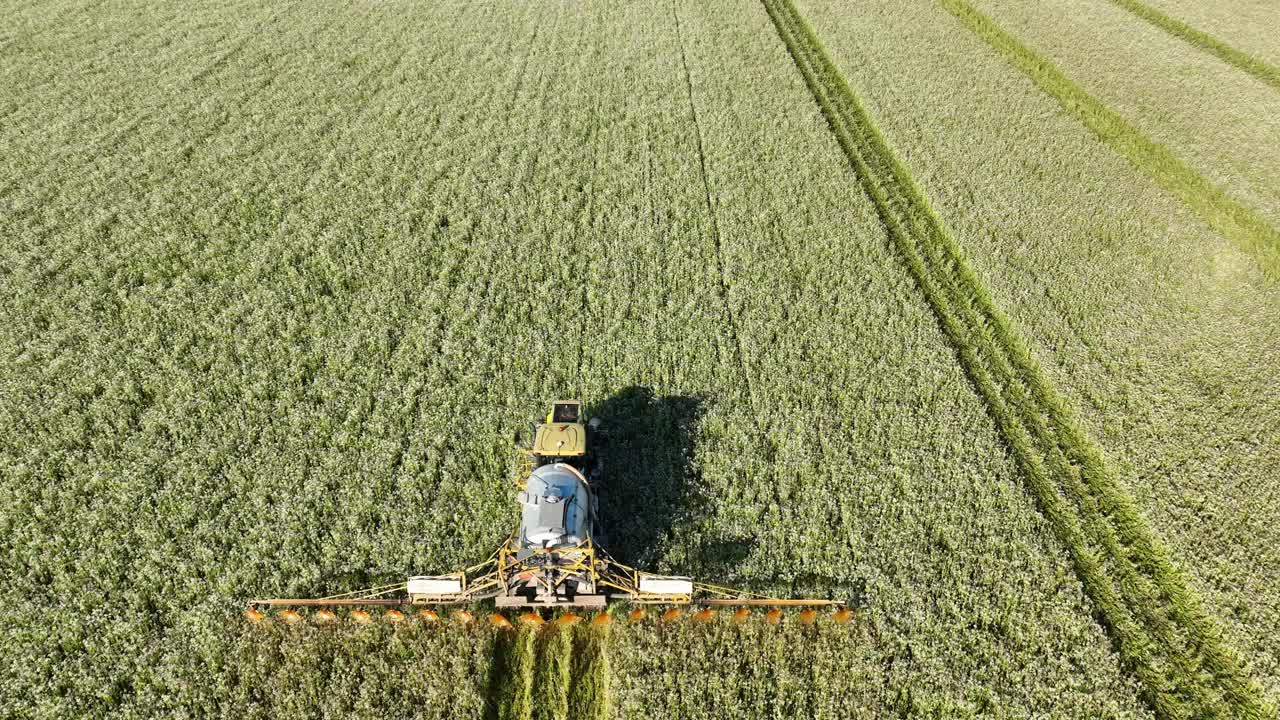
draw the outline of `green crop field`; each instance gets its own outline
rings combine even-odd
[[[6,718],[1029,718],[1276,718],[1280,692],[1280,38],[1280,7],[1257,0],[1086,0],[1068,5],[1022,0],[607,2],[0,0],[0,715]],[[580,397],[609,430],[601,511],[614,555],[630,564],[757,592],[854,600],[853,622],[782,623],[643,619],[538,628],[438,622],[247,623],[249,598],[322,596],[460,568],[485,559],[516,523],[513,435],[557,398]]]

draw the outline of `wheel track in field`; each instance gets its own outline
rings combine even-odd
[[[576,369],[576,388],[580,396],[589,386],[587,360],[588,333],[590,324],[590,295],[591,275],[600,273],[596,263],[585,263],[582,272],[582,276],[577,283],[580,288],[577,314],[578,328],[576,351],[576,361],[572,367]],[[589,177],[592,183],[599,174],[600,157],[599,138],[602,125],[601,95],[597,94],[591,108],[590,127],[583,145],[592,148],[591,168]],[[592,248],[596,230],[596,192],[588,192],[575,210],[575,220],[579,217],[585,217],[588,236],[586,248]],[[593,46],[593,58],[597,63],[601,54],[598,36],[592,33],[598,39]],[[578,225],[575,221],[574,239],[579,239]]]
[[[494,655],[486,690],[486,720],[531,720],[536,699],[533,694],[535,670],[535,665],[538,661],[538,631],[521,623],[514,628],[498,630],[494,642]]]
[[[119,223],[119,211],[113,211],[105,218],[95,224],[89,232],[84,235],[84,239],[77,243],[70,252],[63,253],[63,259],[54,267],[45,271],[45,275],[56,275],[70,267],[74,259],[80,256],[83,248],[100,246],[110,238],[111,231]],[[239,446],[243,455],[259,444],[263,434],[263,428],[259,426],[253,431],[253,437],[247,444]],[[44,233],[42,240],[64,230],[69,225],[64,223],[55,226]],[[255,153],[272,140],[274,136],[263,137],[262,143],[249,154]],[[214,470],[222,472],[228,463],[224,462]],[[177,169],[168,172],[164,175],[165,179],[172,177]]]
[[[150,183],[152,193],[163,187],[185,167],[189,164],[198,149],[236,122],[246,122],[246,118],[227,113],[203,132],[181,146],[176,155],[182,160],[171,163]],[[330,113],[317,128],[316,141],[331,136],[336,128],[350,126],[370,109],[366,101],[355,114]],[[403,50],[391,64],[370,69],[352,84],[352,94],[358,94],[375,79],[395,70],[405,54]],[[100,245],[110,237],[110,232],[119,222],[119,210],[113,210],[106,218],[93,225],[91,236],[97,240],[90,245]],[[275,85],[280,79],[279,73],[251,86],[236,102],[241,105]],[[263,136],[243,154],[244,158],[250,158],[270,145],[289,129],[283,128],[277,133]],[[38,234],[37,242],[44,242],[69,228],[74,223],[73,219],[66,222],[51,225]],[[79,252],[70,252],[51,273],[63,272]],[[55,189],[47,199],[31,206],[26,213],[15,214],[19,218],[33,213],[38,207],[59,194]],[[338,151],[333,150],[314,166],[318,169],[331,162]],[[339,18],[329,17],[329,25],[337,23]],[[314,178],[306,185],[309,192],[314,185]],[[385,81],[373,93],[384,91]],[[115,185],[120,189],[126,183],[120,182]],[[265,61],[272,61],[276,56],[268,56]]]
[[[59,253],[61,260],[50,254],[53,264],[45,269],[43,274],[47,277],[65,272],[81,255],[83,247],[101,248],[111,236],[111,231],[119,222],[119,210],[112,210],[105,218],[97,222],[72,249]],[[228,116],[185,144],[180,154],[189,162],[195,151],[231,124],[232,117]],[[45,245],[49,239],[57,236],[75,223],[74,215],[71,219],[42,228],[31,245]],[[168,192],[164,188],[187,162],[170,164],[151,185],[151,192]],[[286,130],[282,129],[280,133],[264,135],[244,156],[251,157],[269,145]],[[271,87],[280,78],[277,74],[258,84],[241,99],[241,103]],[[20,219],[34,213],[36,209],[59,194],[60,186],[41,202],[35,203],[12,216]],[[340,116],[331,114],[320,127],[318,137],[325,137],[338,126]],[[353,86],[359,89],[378,73],[376,69],[367,73]],[[117,174],[117,180],[112,189],[127,190],[127,179]],[[337,17],[329,17],[329,25],[338,22]],[[224,211],[221,215],[224,219],[229,211]],[[236,116],[237,120],[244,121],[243,117]]]
[[[58,82],[64,76],[79,77],[86,70],[108,63],[117,55],[124,53],[138,39],[154,36],[167,37],[171,35],[170,27],[183,20],[181,12],[175,12],[164,26],[158,27],[144,27],[140,24],[137,31],[127,36],[123,42],[118,42],[107,48],[95,50],[95,54],[62,73],[52,72],[49,77],[35,83],[23,90],[24,95]],[[29,107],[12,99],[13,105],[0,112],[0,121],[8,121],[9,117]],[[0,75],[0,85],[9,84],[18,71],[13,67],[8,67]],[[41,37],[50,31],[56,23],[55,22],[24,37],[25,42]],[[0,61],[9,53],[17,39],[11,39],[0,45]],[[83,35],[91,33],[98,28],[86,27],[78,34],[72,34],[72,40],[79,41]],[[75,16],[77,11],[88,8],[71,8],[62,15]],[[12,57],[20,57],[20,52],[14,52]],[[82,118],[87,113],[83,113],[78,117]],[[175,55],[180,51],[175,48]]]
[[[441,222],[459,191],[450,189],[441,196],[430,200],[435,209],[428,215],[432,229],[427,247],[445,249],[432,264],[438,270],[432,274],[438,297],[445,298],[446,307],[441,311],[433,313],[434,321],[426,337],[430,339],[431,347],[426,353],[428,360],[419,370],[420,375],[405,379],[414,386],[413,396],[408,413],[404,415],[408,424],[403,428],[399,447],[391,463],[390,477],[397,477],[411,446],[410,438],[419,424],[418,417],[420,411],[424,385],[423,374],[432,370],[442,357],[449,318],[453,317],[448,298],[456,291],[474,233],[474,223],[468,221],[459,233],[460,240],[453,243],[439,242],[446,231]],[[456,112],[438,122],[433,135],[448,135],[462,116]],[[500,83],[487,83],[488,89],[479,105],[487,107],[499,93]],[[512,89],[504,92],[510,98],[521,84],[526,65],[521,65],[512,75],[513,80]],[[429,189],[448,172],[450,166],[444,165],[422,185]],[[389,353],[386,369],[389,374],[400,344],[398,340]],[[496,159],[500,148],[491,145],[492,151],[481,167]],[[536,27],[529,42],[529,48],[535,44],[538,32]],[[408,357],[416,354],[411,347],[402,350]],[[488,44],[490,58],[494,57],[495,44]],[[405,305],[411,301],[406,296]]]
[[[249,457],[263,441],[266,428],[263,423],[250,423],[251,436],[236,446],[238,457]],[[388,66],[372,69],[359,80],[356,87],[364,88],[372,78],[379,78],[393,71],[400,63],[405,53],[401,52]],[[329,118],[327,122],[321,125],[321,136],[328,136],[344,120],[348,125],[367,112],[367,102],[357,114]],[[273,141],[278,135],[267,134],[246,153],[251,156]],[[224,457],[219,463],[210,469],[210,476],[228,472],[231,461]],[[317,166],[323,166],[332,164],[335,153],[329,153]],[[221,216],[225,217],[228,208],[233,207],[225,202],[230,198],[224,198],[223,209]],[[388,85],[385,80],[372,94],[380,92]],[[113,223],[118,214],[113,213],[104,224]],[[315,178],[307,188],[314,187]],[[175,172],[169,172],[165,177],[171,177]],[[330,23],[337,22],[337,18],[331,18]],[[287,132],[286,128],[281,128],[280,133]],[[102,234],[94,232],[94,236]]]
[[[459,319],[474,320],[477,316],[476,307],[492,298],[493,276],[491,268],[503,266],[492,257],[478,262],[473,253],[475,245],[469,241],[474,235],[480,220],[465,219],[461,242],[451,245],[451,264],[436,278],[443,288],[445,308],[437,313],[431,336],[433,345],[427,362],[420,369],[420,377],[424,378],[441,368],[446,356],[446,346],[467,323]],[[502,109],[492,115],[499,117],[513,117],[529,77],[529,57],[536,47],[544,28],[535,26],[520,57],[525,59],[510,72],[511,83],[504,88],[498,83],[488,83],[490,88],[485,97],[490,99],[502,95]],[[504,174],[500,194],[505,194],[527,179],[534,167],[521,161],[532,152],[531,145],[521,145],[516,159],[511,162],[501,162],[504,146],[500,143],[489,143],[490,152],[483,162],[474,165],[482,172],[489,167],[524,167],[522,174]],[[399,473],[410,446],[408,439],[418,425],[416,421],[421,405],[422,391],[418,389],[411,404],[409,426],[404,429],[399,448],[392,462],[392,468]],[[466,267],[482,269],[484,288],[468,290]],[[453,456],[454,434],[448,433],[439,447],[439,456]],[[439,492],[432,492],[424,505],[429,516],[443,501]],[[450,405],[442,411],[447,415],[457,415],[464,392],[450,397]],[[547,97],[546,88],[551,79],[545,73],[536,92],[538,97]],[[450,206],[450,201],[437,203],[437,211],[433,215],[437,222],[442,208]],[[453,197],[470,186],[459,184],[460,190],[450,190],[445,197]],[[453,114],[450,121],[456,121],[460,115]],[[482,244],[491,250],[493,244]]]
[[[1221,632],[1124,489],[1107,468],[1100,451],[1079,428],[1072,410],[1053,388],[1008,319],[997,308],[951,236],[791,0],[761,0],[868,198],[872,201],[885,232],[920,289],[976,391],[981,395],[1051,529],[1068,551],[1073,566],[1119,652],[1123,665],[1139,679],[1143,698],[1159,716],[1168,718],[1265,717],[1273,714],[1236,653],[1221,639]]]
[[[162,187],[189,162],[194,151],[222,132],[231,122],[233,116],[227,112],[223,117],[181,147],[176,154],[184,161],[172,163],[150,183],[152,189]],[[17,223],[34,215],[44,206],[62,194],[67,186],[73,184],[73,175],[67,172],[65,178],[43,197],[10,215],[8,220]],[[86,235],[91,246],[99,246],[109,238],[112,230],[119,223],[119,209],[112,209],[105,218],[97,222]],[[42,228],[30,245],[42,245],[75,224],[77,216],[71,216],[71,219]],[[250,99],[266,91],[280,78],[279,74],[275,74],[251,86],[233,104],[240,107]],[[79,252],[63,252],[61,262],[45,270],[46,277],[64,272],[78,256]],[[130,179],[127,173],[115,172],[110,190],[128,190]],[[123,129],[113,142],[117,143],[125,137],[136,132],[144,120],[144,116],[136,119]],[[248,155],[252,155],[268,145],[274,136],[264,137]],[[23,183],[19,181],[0,192],[0,201]],[[95,198],[100,201],[107,197],[115,197],[104,192]],[[264,56],[263,62],[273,62],[275,55]],[[334,126],[335,120],[325,126],[325,133]],[[330,17],[329,24],[336,23],[336,18]],[[82,247],[87,243],[82,240],[78,245]],[[367,80],[368,75],[359,82]]]
[[[1231,196],[1220,187],[1199,173],[1164,146],[1153,140],[1066,76],[1055,65],[1007,32],[966,0],[938,0],[939,4],[971,31],[1087,127],[1100,140],[1192,211],[1213,231],[1251,255],[1270,279],[1280,281],[1280,232],[1253,208]]]
[[[1138,0],[1111,0],[1111,2],[1172,36],[1189,44],[1250,75],[1276,90],[1280,90],[1280,69],[1221,41],[1209,34],[1197,29]]]
[[[493,649],[493,657],[486,696],[487,709],[486,718],[493,720],[601,720],[609,716],[608,679],[608,627],[597,627],[588,622],[560,626],[553,620],[550,624],[538,627],[517,623],[517,628],[497,629]]]
[[[94,165],[93,161],[69,167],[63,158],[66,148],[58,148],[58,154],[39,168],[36,175],[27,174],[11,180],[0,192],[0,201],[8,198],[19,188],[35,179],[55,174],[62,178],[51,190],[14,215],[25,218],[56,197],[77,175],[71,171]],[[80,150],[87,156],[98,157],[108,148],[116,148],[137,134],[146,122],[161,114],[171,115],[176,111],[170,106],[166,105],[140,113],[118,128],[113,128],[86,142],[76,144],[75,149]],[[196,72],[189,82],[204,83],[234,66],[234,59],[243,53],[244,48],[263,28],[278,24],[300,0],[295,0],[294,4],[261,21],[252,33],[248,31],[233,47]],[[234,99],[225,102],[228,107],[240,107],[273,84],[277,76],[273,75],[265,81],[258,83]],[[188,95],[189,102],[179,111],[185,116],[189,115],[206,99],[203,94]],[[264,55],[262,62],[273,62],[278,56],[269,52]],[[126,42],[112,52],[124,53],[128,46]],[[207,132],[196,137],[206,141],[211,135]],[[331,15],[326,24],[334,24],[338,19]],[[88,67],[99,61],[91,60],[84,63]],[[82,115],[76,122],[84,120]]]
[[[532,709],[532,720],[567,720],[572,717],[569,713],[569,699],[572,686],[571,665],[573,646],[574,626],[558,626],[554,621],[538,635],[536,665],[533,680],[533,697],[537,699]]]
[[[74,16],[87,13],[105,4],[106,0],[93,0],[87,4],[71,3],[66,7],[58,11],[41,26],[34,29],[28,28],[24,39],[29,40],[36,39],[47,34],[60,25],[62,21]],[[0,55],[4,54],[17,40],[17,36],[9,37],[0,42]]]
[[[704,134],[698,114],[679,14],[673,1],[669,6],[676,30],[676,38],[679,48],[686,90],[695,136],[704,199],[712,230],[712,246],[716,269],[716,293],[722,307],[730,337],[733,362],[746,390],[748,409],[763,448],[772,454],[773,445],[757,410],[757,395],[742,347],[740,323],[732,304],[730,288],[725,261],[723,243],[716,206],[711,189],[705,149]],[[771,482],[776,501],[782,506],[778,482]]]
[[[679,14],[673,0],[670,7],[676,30],[676,38],[679,46],[687,96],[695,134],[704,199],[712,228],[713,252],[715,260],[717,282],[716,291],[723,309],[732,344],[733,362],[742,380],[742,386],[745,390],[747,408],[764,457],[764,463],[771,478],[766,484],[770,489],[775,507],[780,509],[788,507],[782,483],[777,476],[775,469],[778,450],[758,409],[757,394],[750,369],[747,365],[742,345],[741,323],[732,303],[729,279],[718,215],[711,188],[703,131],[697,108]]]

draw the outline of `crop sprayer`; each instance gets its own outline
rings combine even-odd
[[[336,621],[335,607],[354,607],[348,618],[359,623],[375,622],[368,609],[381,607],[384,620],[395,623],[408,619],[402,608],[417,608],[420,620],[439,621],[438,607],[466,605],[492,599],[497,611],[488,618],[495,626],[511,626],[501,609],[525,609],[519,620],[527,624],[542,624],[542,609],[579,608],[602,610],[610,602],[627,601],[636,606],[629,618],[634,621],[644,617],[647,605],[668,606],[661,619],[669,621],[680,618],[684,606],[698,606],[694,621],[710,621],[718,607],[735,607],[734,622],[748,620],[751,606],[767,607],[766,622],[781,622],[783,607],[801,607],[800,622],[810,624],[818,618],[817,608],[830,608],[832,621],[845,624],[853,616],[845,601],[807,598],[777,598],[694,581],[691,577],[647,573],[615,561],[601,546],[605,539],[599,518],[597,490],[602,480],[602,468],[590,451],[601,425],[597,418],[582,422],[582,402],[575,400],[555,401],[543,422],[533,425],[529,447],[521,453],[515,476],[515,499],[521,511],[518,526],[487,561],[449,574],[413,576],[402,582],[319,598],[251,599],[245,616],[252,622],[263,622],[272,608],[286,624],[310,620],[320,623]],[[456,620],[469,624],[476,618],[462,608],[452,614]],[[582,618],[571,612],[556,617],[559,624],[575,623]],[[611,615],[601,612],[591,622],[602,625],[610,622]]]

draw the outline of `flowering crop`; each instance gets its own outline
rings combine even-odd
[[[832,123],[764,5],[728,3],[217,2],[179,5],[123,0],[104,4],[1,2],[11,24],[0,36],[0,480],[0,710],[4,717],[859,717],[941,715],[1150,717],[1141,679],[1098,621],[1095,591],[1027,481],[1025,462],[885,219],[886,200],[869,193]],[[316,622],[245,624],[240,613],[253,596],[318,596],[466,566],[486,557],[514,524],[511,436],[556,397],[580,397],[605,420],[603,516],[611,548],[624,562],[767,593],[853,598],[860,606],[852,623],[734,621],[723,611],[705,622],[644,620],[533,627],[420,619]],[[983,245],[934,177],[957,169],[916,147],[902,158],[967,249],[994,302],[1026,325],[1036,353],[1049,336],[1032,300],[1074,285],[1048,266],[1048,291],[991,279],[1004,251]],[[914,116],[885,89],[866,108],[897,139]],[[812,12],[819,33],[870,40],[829,8]],[[1048,362],[1047,382],[1077,394],[1085,383]],[[896,193],[887,202],[916,214],[920,199]],[[1250,347],[1266,349],[1264,331],[1248,327]]]

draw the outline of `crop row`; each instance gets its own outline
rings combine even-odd
[[[769,714],[785,717],[881,717],[883,712],[964,712],[964,707],[909,690],[892,690],[872,680],[870,660],[879,641],[858,625],[736,624],[722,617],[708,623],[648,623],[601,628],[584,624],[563,628],[497,628],[451,624],[289,625],[278,623],[240,627],[217,660],[229,665],[207,680],[207,694],[218,697],[217,712],[240,717],[323,716],[376,717],[381,707],[425,718],[482,717],[516,720],[601,720],[612,717],[666,716],[748,718]],[[165,667],[166,680],[174,685],[197,684],[208,669],[192,656]]]
[[[979,389],[1015,455],[1040,506],[1071,555],[1075,568],[1125,657],[1126,663],[1142,679],[1147,699],[1162,717],[1257,716],[1263,708],[1259,690],[1247,677],[1163,548],[1105,466],[1099,452],[1079,429],[1074,418],[965,261],[959,249],[806,23],[790,2],[770,2],[769,11],[868,196],[875,200],[881,219],[934,310],[975,386]]]
[[[308,0],[264,28],[235,22],[232,3],[192,16],[221,30],[189,32],[193,59],[154,79],[138,69],[176,50],[131,29],[148,21],[140,9],[119,7],[107,27],[121,44],[55,45],[56,66],[73,68],[124,52],[104,73],[119,103],[64,174],[54,156],[86,127],[60,128],[51,146],[20,144],[10,167],[21,212],[4,216],[1,369],[8,394],[0,411],[5,599],[15,632],[0,659],[0,712],[17,716],[174,715],[209,707],[228,715],[407,715],[423,696],[475,716],[498,691],[489,678],[532,688],[523,654],[512,673],[493,673],[492,635],[421,640],[431,678],[414,673],[415,655],[379,629],[370,639],[317,629],[260,641],[235,629],[246,597],[325,594],[474,563],[511,529],[510,436],[554,397],[581,396],[607,423],[605,519],[612,550],[634,564],[773,593],[845,596],[865,582],[868,626],[858,633],[637,627],[591,659],[593,683],[564,687],[560,672],[543,675],[554,712],[609,700],[610,716],[692,715],[743,695],[742,717],[763,706],[826,718],[913,707],[1026,715],[1145,716],[1074,576],[1015,477],[1015,469],[908,272],[900,265],[762,8],[723,4],[532,5],[360,4]],[[62,111],[32,60],[15,137]],[[259,29],[261,33],[211,71],[206,65]],[[719,657],[738,657],[738,672],[707,673]]]
[[[1276,89],[1280,90],[1280,68],[1271,65],[1167,14],[1152,6],[1137,0],[1111,0],[1115,3],[1155,26],[1234,66]]]
[[[1093,100],[1232,199],[1275,228],[1280,226],[1280,154],[1273,141],[1280,131],[1280,93],[1233,66],[1143,21],[1110,0],[1086,0],[1070,9],[998,0],[967,0],[971,6]],[[1082,122],[1080,109],[1063,104],[1061,94],[1047,91],[1027,74],[1027,70],[939,2],[929,9],[945,16],[949,28],[1020,76],[1023,85],[1053,104],[1055,114],[1068,114],[1089,139],[1128,163],[1149,184],[1186,204],[1183,194],[1172,192],[1135,161],[1133,152],[1117,152],[1116,143],[1099,135],[1097,123]]]
[[[836,3],[806,0],[803,7],[848,79],[965,251],[999,307],[1010,316],[1059,391],[1081,410],[1081,418],[1108,458],[1108,466],[1141,504],[1142,512],[1171,547],[1227,634],[1275,699],[1278,649],[1271,629],[1278,622],[1276,498],[1265,488],[1280,469],[1280,399],[1272,392],[1279,369],[1273,361],[1278,292],[1253,257],[1192,216],[1177,198],[1155,184],[936,2],[901,5],[876,0],[857,19]],[[1153,124],[1177,98],[1172,84],[1159,93],[1170,101],[1136,91],[1129,65],[1148,67],[1127,43],[1108,43],[1134,19],[1105,2],[1074,6],[1070,14],[1045,6],[1005,3],[1003,17],[1018,16],[1020,32],[1036,26],[1054,30],[1034,33],[1036,43],[1054,48],[1054,57],[1075,56],[1072,73],[1095,89],[1108,88],[1108,105],[1139,94]],[[1146,55],[1151,65],[1221,66],[1192,48],[1139,25],[1133,32],[1171,57]],[[1222,145],[1214,122],[1190,122],[1184,131],[1165,128],[1160,138],[1178,149]],[[1267,123],[1249,94],[1240,105],[1229,91],[1209,114],[1245,113],[1259,122],[1232,125],[1256,131]],[[1269,162],[1232,176],[1262,188]],[[1099,52],[1123,48],[1133,62],[1089,60]],[[1097,27],[1076,17],[1084,6],[1106,21]],[[1267,154],[1268,148],[1244,142],[1236,152]],[[1241,75],[1222,65],[1215,77]]]
[[[1178,197],[1214,230],[1257,256],[1259,264],[1273,277],[1280,278],[1280,233],[1255,210],[1232,197],[1166,148],[1140,131],[1125,119],[1104,105],[1057,69],[1054,65],[998,26],[966,0],[939,0],[943,6],[1029,77],[1036,85],[1073,113],[1101,139],[1162,187]]]
[[[860,576],[866,581],[874,648],[845,647],[857,677],[883,676],[882,683],[959,707],[977,703],[985,691],[995,705],[1013,713],[1060,702],[1082,714],[1134,712],[1106,648],[1105,634],[1090,620],[1077,583],[1049,580],[1071,575],[1065,559],[1045,551],[1054,543],[1014,477],[993,427],[906,270],[896,260],[868,200],[848,180],[848,168],[762,7],[744,14],[729,7],[676,5],[680,29],[666,8],[648,18],[661,40],[651,59],[637,57],[631,46],[610,46],[610,52],[648,77],[672,77],[653,89],[694,106],[667,110],[682,122],[663,129],[686,159],[670,162],[688,177],[648,196],[689,216],[706,269],[699,296],[724,329],[735,327],[743,352],[739,369],[731,336],[716,348],[722,373],[696,426],[688,512],[653,558],[664,568],[775,593],[845,593]],[[1065,657],[1088,652],[1092,688],[1068,699],[1039,694],[1061,682],[1054,660],[1042,665],[1040,657]],[[1006,684],[1004,665],[1045,667],[1045,676],[1037,683]],[[729,323],[718,298],[722,268],[734,322]],[[660,657],[639,674],[664,686]],[[1033,625],[1015,618],[1025,611],[1053,618]],[[605,187],[625,180],[627,170],[614,168]],[[715,224],[703,213],[709,193]],[[714,256],[717,224],[722,264]],[[1093,704],[1107,693],[1110,709]]]

